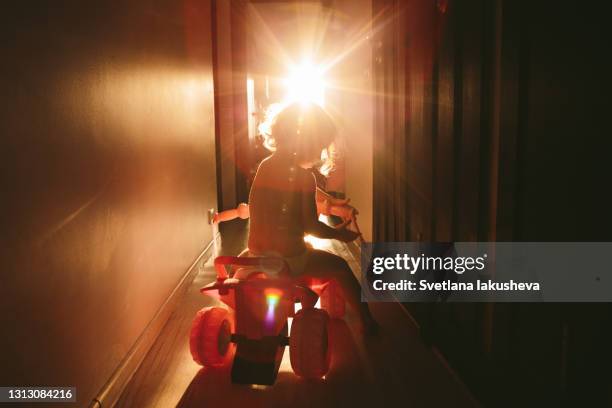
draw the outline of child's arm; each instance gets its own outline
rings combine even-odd
[[[355,208],[348,204],[351,199],[339,199],[332,196],[317,186],[316,191],[316,199],[317,211],[319,214],[332,215],[342,218],[343,222],[342,226],[347,225],[354,221],[358,212]],[[336,228],[340,228],[337,225]]]
[[[235,209],[231,209],[223,211],[214,215],[213,220],[214,224],[226,221],[232,220],[239,217],[239,218],[244,219],[249,218],[249,206],[245,203],[240,203]]]
[[[303,179],[302,192],[302,220],[305,232],[320,238],[335,239],[348,242],[357,238],[358,234],[345,228],[333,228],[318,220],[318,216],[316,196],[316,184],[312,175],[306,174]]]

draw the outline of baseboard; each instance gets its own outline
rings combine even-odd
[[[154,343],[174,309],[177,302],[191,284],[197,274],[210,255],[214,241],[219,237],[215,236],[188,269],[174,289],[159,309],[151,321],[146,327],[143,332],[107,382],[92,401],[89,406],[91,408],[99,408],[112,407],[115,405],[126,386],[144,359],[146,355]]]

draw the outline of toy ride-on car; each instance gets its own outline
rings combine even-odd
[[[289,346],[290,359],[293,370],[298,376],[309,379],[323,378],[329,369],[331,349],[328,336],[329,317],[341,318],[344,314],[344,300],[336,281],[314,282],[306,278],[291,279],[287,263],[281,258],[220,256],[215,259],[214,264],[217,274],[216,281],[202,288],[201,292],[218,297],[227,307],[206,307],[198,312],[193,322],[190,335],[190,349],[194,360],[201,365],[208,367],[218,367],[232,364],[231,373],[232,383],[272,385],[276,379],[284,352],[285,346]],[[321,295],[321,309],[314,308],[319,294]],[[301,302],[301,310],[294,314],[295,302]],[[293,317],[290,334],[288,330],[288,320]]]

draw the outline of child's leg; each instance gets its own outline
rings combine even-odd
[[[328,252],[319,250],[310,250],[307,262],[303,272],[307,276],[315,278],[331,279],[335,279],[341,287],[345,298],[353,310],[358,312],[366,330],[376,324],[370,313],[367,303],[361,301],[361,288],[359,282],[355,277],[347,262],[342,258]]]

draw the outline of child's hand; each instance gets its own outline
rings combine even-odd
[[[351,242],[358,238],[360,234],[347,228],[342,228],[337,230],[337,234],[336,239],[337,239],[343,242]]]

